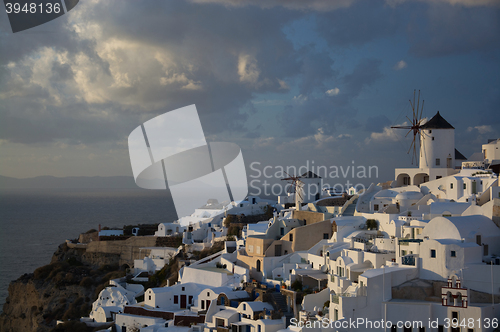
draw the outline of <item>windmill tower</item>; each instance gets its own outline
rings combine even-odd
[[[423,110],[423,101],[420,109],[420,90],[419,92],[417,102],[415,102],[416,91],[414,91],[413,103],[410,99],[410,103],[413,113],[413,119],[409,119],[410,125],[391,127],[393,128],[408,129],[406,136],[413,132],[413,139],[408,154],[413,149],[412,163],[416,161],[417,153],[417,143],[419,148],[419,168],[396,168],[395,171],[396,186],[416,185],[420,185],[431,180],[435,180],[459,172],[454,169],[456,153],[454,135],[454,127],[443,118],[439,112],[427,122],[422,118]]]
[[[280,179],[283,181],[289,181],[290,187],[289,185],[288,191],[289,193],[293,193],[294,195],[296,210],[299,211],[301,206],[301,204],[303,201],[303,189],[304,183],[300,180],[301,176],[292,176],[289,174],[285,172],[288,176],[287,178]]]
[[[454,168],[455,162],[455,142],[454,127],[443,118],[438,111],[434,117],[420,127],[422,132],[422,147],[420,150],[420,159],[419,168]]]

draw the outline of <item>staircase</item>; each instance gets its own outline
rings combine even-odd
[[[272,293],[271,294],[271,298],[272,296],[274,307],[275,305],[276,310],[280,310],[286,318],[286,326],[287,328],[290,324],[290,319],[294,317],[293,312],[289,312],[289,309],[286,303],[286,297],[279,292],[274,292]]]
[[[358,199],[355,199],[351,204],[347,206],[342,215],[345,216],[354,216],[356,205]]]

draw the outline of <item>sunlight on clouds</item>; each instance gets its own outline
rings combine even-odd
[[[326,91],[325,93],[329,96],[334,96],[338,95],[340,91],[338,87],[331,89]]]
[[[474,130],[476,130],[480,133],[478,134],[483,134],[494,131],[490,125],[480,125],[482,126],[468,127],[467,131],[470,132]]]
[[[337,137],[330,135],[325,134],[324,129],[320,127],[317,130],[315,134],[307,136],[301,137],[297,139],[290,141],[283,142],[282,144],[277,147],[277,150],[282,151],[289,149],[297,150],[314,148],[315,149],[325,149],[329,148],[331,144],[337,141],[337,139],[344,139],[350,137],[350,135],[338,135]]]
[[[300,104],[301,104],[307,101],[308,100],[308,96],[306,96],[301,94],[297,96],[294,96],[293,98],[293,102]]]
[[[256,148],[269,146],[275,143],[275,138],[273,137],[263,137],[256,139],[253,145],[255,149]]]
[[[279,79],[277,79],[280,87],[280,89],[287,90],[291,89],[290,88],[288,84],[284,81]]]
[[[381,133],[377,132],[372,132],[370,136],[371,137],[366,138],[365,141],[366,144],[373,142],[378,143],[376,142],[393,141],[397,141],[400,139],[396,132],[396,130],[392,128],[388,127],[384,127],[383,131]],[[405,122],[406,123],[402,125],[404,125],[407,123]]]
[[[402,60],[398,62],[394,65],[393,69],[395,70],[399,70],[403,69],[407,67],[407,63],[403,60]]]
[[[260,76],[260,71],[257,66],[257,61],[254,56],[249,55],[245,55],[241,54],[238,58],[238,73],[240,81],[243,82],[255,84],[258,82],[259,74]]]

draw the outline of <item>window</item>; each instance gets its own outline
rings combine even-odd
[[[175,295],[174,298],[174,304],[178,304],[178,295]]]
[[[185,287],[182,287],[182,291],[185,291]]]
[[[406,256],[406,250],[401,250],[401,256]]]
[[[374,210],[377,211],[379,210],[379,205],[378,204],[374,204]]]
[[[456,257],[456,251],[452,250],[451,253],[451,257]]]
[[[466,187],[466,183],[463,184],[463,188],[465,191]]]
[[[436,250],[435,249],[431,249],[430,254],[431,258],[435,258],[436,256]]]
[[[253,245],[248,245],[248,251],[251,253],[253,253]]]
[[[329,234],[328,233],[324,233],[323,235],[323,239],[328,239],[329,238]]]
[[[258,332],[261,332],[261,325],[258,325]]]
[[[436,158],[435,164],[436,166],[440,166],[440,158]]]
[[[453,183],[450,183],[450,189],[453,189]]]
[[[482,245],[481,235],[476,235],[476,244],[481,245]]]
[[[280,229],[280,235],[283,236],[284,234],[284,229],[282,226]]]
[[[247,304],[243,303],[243,310],[246,310],[246,305]]]
[[[289,241],[293,241],[293,234],[290,234],[289,237]]]
[[[434,141],[434,137],[432,137],[433,142]]]
[[[432,132],[432,130],[429,130],[429,134],[433,133]]]
[[[211,296],[210,295],[210,292],[207,292],[207,297]]]
[[[488,246],[486,243],[483,247],[483,256],[487,256],[488,254]]]
[[[149,295],[149,299],[151,302],[151,295]]]

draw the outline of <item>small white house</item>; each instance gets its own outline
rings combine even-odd
[[[194,283],[179,283],[169,287],[150,288],[145,293],[144,301],[145,305],[155,308],[159,308],[165,310],[178,310],[188,308],[194,305],[196,298],[204,287],[201,285]]]

